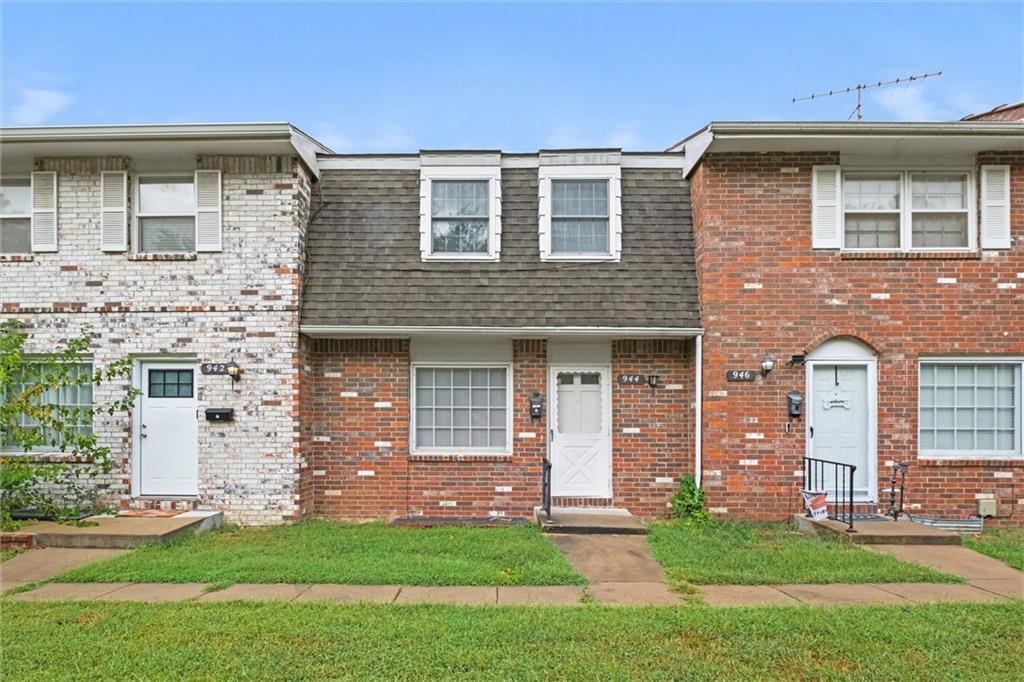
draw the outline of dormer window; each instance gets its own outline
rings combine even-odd
[[[540,251],[542,260],[565,260],[574,261],[603,260],[618,261],[621,255],[621,209],[620,166],[541,166],[539,170],[540,196]]]
[[[500,252],[500,167],[476,167],[424,166],[421,171],[421,253],[424,260],[498,260]]]

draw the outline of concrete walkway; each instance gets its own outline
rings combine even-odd
[[[29,550],[0,564],[0,593],[27,583],[45,580],[84,564],[121,555],[126,550],[110,549],[77,549],[52,547],[48,548]]]
[[[684,597],[667,586],[662,568],[654,559],[645,537],[636,535],[550,535],[550,539],[562,550],[572,566],[591,583],[586,593],[596,603],[635,606],[657,606],[678,604]]]

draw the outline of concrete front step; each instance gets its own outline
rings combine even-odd
[[[542,531],[546,533],[581,534],[647,535],[647,527],[643,522],[625,510],[607,508],[603,509],[585,508],[552,508],[550,519],[542,510],[537,510],[537,521]]]
[[[907,521],[854,521],[854,532],[849,532],[846,524],[831,519],[815,520],[800,514],[793,516],[798,532],[808,535],[836,537],[856,544],[875,545],[961,545],[961,539],[958,534],[930,526]]]
[[[223,524],[223,513],[218,511],[189,511],[170,517],[138,517],[104,516],[90,517],[84,520],[97,525],[80,526],[43,522],[27,527],[26,531],[34,534],[36,547],[130,549],[146,543],[167,542],[185,536],[205,532]]]

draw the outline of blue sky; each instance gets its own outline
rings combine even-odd
[[[791,97],[854,83],[942,69],[943,77],[911,86],[876,90],[865,96],[865,120],[944,120],[1024,98],[1024,2],[984,3],[816,4],[412,4],[372,5],[322,3],[270,4],[22,3],[0,0],[0,113],[4,125],[249,121],[289,120],[339,151],[403,151],[424,148],[498,148],[513,150],[574,146],[622,146],[629,149],[661,149],[711,120],[846,119],[855,104],[851,95],[793,105]]]

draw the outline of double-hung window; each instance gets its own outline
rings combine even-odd
[[[421,169],[421,254],[424,260],[498,260],[500,252],[500,166],[469,168],[444,166],[426,166]]]
[[[927,359],[920,363],[919,406],[919,452],[925,457],[971,458],[1018,458],[1022,456],[1021,376],[1024,363],[1020,360],[993,360]]]
[[[975,248],[974,213],[972,206],[972,174],[968,172],[847,172],[843,174],[842,200],[843,204],[843,248],[850,250],[964,250]]]
[[[608,255],[610,251],[609,179],[553,179],[551,184],[552,194],[551,227],[551,255]]]
[[[32,194],[30,177],[22,178],[5,178],[0,181],[0,254],[27,254],[31,252],[31,230]]]
[[[145,253],[185,253],[196,251],[196,195],[193,175],[181,176],[142,176],[137,179],[136,206],[137,251]]]
[[[540,253],[542,260],[619,260],[621,256],[621,183],[619,166],[542,166],[539,170],[540,198],[539,221]]]
[[[511,410],[510,368],[506,366],[469,366],[453,367],[426,365],[413,365],[413,407],[412,448],[413,452],[502,454],[510,451]]]
[[[91,433],[92,427],[92,364],[87,362],[69,364],[60,368],[64,375],[61,388],[42,391],[32,402],[37,405],[53,406],[64,412],[63,421],[79,434]],[[60,449],[63,444],[58,433],[52,429],[43,427],[40,434],[45,442],[41,445],[36,447],[32,451],[52,452]],[[27,368],[27,376],[14,383],[11,389],[18,395],[38,385],[37,369],[42,365],[29,364]],[[25,429],[41,429],[40,421],[29,414],[19,414],[16,418],[18,427]],[[4,450],[11,451],[19,445],[8,435],[2,443]]]

